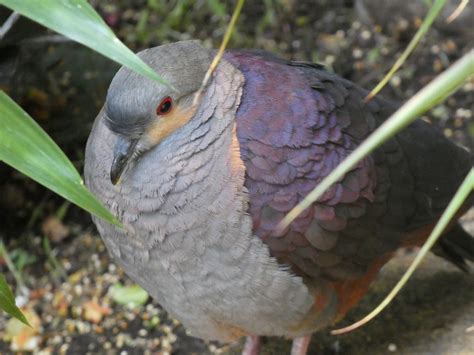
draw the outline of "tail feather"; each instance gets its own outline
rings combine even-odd
[[[433,252],[437,255],[446,259],[465,272],[469,272],[470,268],[467,261],[474,262],[474,238],[458,223],[439,240],[433,249]]]

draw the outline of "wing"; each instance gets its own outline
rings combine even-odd
[[[246,80],[243,95],[236,119],[242,159],[246,168],[246,185],[250,198],[249,212],[253,220],[254,231],[269,247],[273,255],[283,263],[291,265],[294,271],[310,279],[350,280],[358,278],[365,274],[373,262],[401,246],[408,231],[430,223],[436,218],[462,179],[459,167],[467,165],[457,157],[464,155],[426,124],[418,122],[405,133],[390,140],[373,154],[363,160],[302,214],[284,231],[278,234],[275,230],[275,225],[351,152],[372,131],[396,109],[396,105],[379,99],[363,104],[366,92],[349,82],[323,70],[317,65],[283,61],[252,54],[234,52],[226,58],[243,72]],[[449,178],[448,186],[441,187],[439,173],[433,178],[429,171],[424,171],[442,149],[448,149],[450,158],[442,160],[446,167],[457,168],[460,176]],[[427,181],[432,184],[430,193],[425,189]]]

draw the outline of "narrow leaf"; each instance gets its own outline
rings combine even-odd
[[[70,38],[135,71],[151,79],[163,84],[170,86],[170,85],[121,42],[103,20],[86,0],[0,0],[0,4],[5,6],[38,23]]]
[[[4,276],[0,274],[0,308],[16,319],[29,326],[29,324],[27,320],[21,311],[16,305],[14,295],[6,282]]]
[[[474,189],[474,169],[471,169],[470,173],[469,173],[451,201],[438,222],[427,240],[408,269],[396,285],[385,299],[371,312],[361,320],[349,326],[340,329],[334,330],[331,333],[335,335],[345,333],[355,329],[367,323],[379,314],[396,296],[409,279],[420,263],[441,235],[473,189]]]
[[[98,216],[115,225],[120,225],[107,209],[100,203],[84,185],[80,175],[67,157],[56,144],[28,114],[4,93],[0,90],[0,160],[8,164],[70,201],[89,212]]]
[[[408,57],[415,48],[431,26],[433,22],[437,17],[440,12],[444,6],[447,0],[435,0],[434,4],[433,4],[419,29],[402,54],[398,59],[390,70],[375,88],[370,92],[366,98],[366,100],[369,100],[379,93],[382,89],[392,77],[397,70],[402,66]]]
[[[202,92],[206,86],[212,74],[217,67],[222,57],[233,32],[243,6],[246,0],[238,0],[227,28],[219,49],[213,59],[205,75],[202,83],[200,89],[196,93],[193,100],[193,105],[195,105],[199,102]]]
[[[329,175],[296,206],[282,219],[278,226],[279,229],[284,229],[301,213],[319,198],[328,188],[342,177],[362,159],[388,139],[396,134],[401,130],[412,122],[429,109],[442,101],[454,91],[461,86],[468,77],[474,74],[474,50],[471,50],[444,72],[422,89],[399,109],[376,130],[356,149],[338,165],[334,171]]]
[[[469,2],[469,0],[461,0],[459,4],[453,12],[448,17],[446,20],[446,23],[449,24],[457,19],[465,9]]]

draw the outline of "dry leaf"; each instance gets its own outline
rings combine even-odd
[[[109,315],[111,311],[110,307],[102,306],[95,301],[92,300],[85,303],[84,302],[83,309],[83,315],[84,319],[93,323],[99,323],[102,319],[104,315]]]
[[[49,216],[42,224],[42,231],[48,238],[54,242],[59,242],[69,235],[69,228],[63,224],[61,220],[54,216]]]
[[[42,340],[40,335],[42,331],[41,320],[31,307],[30,308],[22,309],[22,311],[32,327],[26,325],[14,318],[9,319],[5,328],[4,340],[10,342],[11,351],[32,351],[37,350]]]

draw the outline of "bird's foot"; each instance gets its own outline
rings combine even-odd
[[[292,355],[306,355],[310,343],[311,337],[311,335],[308,336],[295,338],[294,338],[292,343],[291,354]]]
[[[261,350],[261,338],[258,336],[247,336],[243,351],[242,350],[242,355],[259,355]]]

